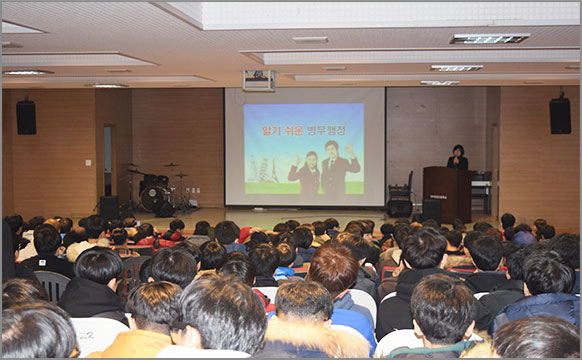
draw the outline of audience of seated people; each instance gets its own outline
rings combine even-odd
[[[162,239],[166,240],[175,241],[184,241],[185,239],[183,235],[184,229],[185,229],[185,225],[183,221],[179,219],[174,219],[176,220],[171,221],[169,225],[169,230],[165,232],[162,236]]]
[[[502,265],[503,253],[503,247],[500,241],[493,237],[485,235],[473,241],[468,249],[472,262],[477,270],[465,278],[465,283],[474,293],[487,292],[493,291],[506,284],[507,280],[504,272],[499,271]]]
[[[57,230],[51,225],[47,224],[43,224],[34,229],[34,245],[38,255],[34,256],[23,261],[23,265],[34,271],[52,271],[63,275],[72,279],[75,275],[73,271],[73,263],[69,262],[66,258],[61,257],[64,253],[64,249],[60,235]]]

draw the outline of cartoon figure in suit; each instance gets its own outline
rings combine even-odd
[[[340,157],[339,158],[338,144],[335,140],[330,140],[325,145],[325,149],[329,157],[322,161],[322,173],[321,180],[322,188],[325,194],[346,194],[345,181],[346,172],[356,173],[360,171],[360,166],[354,153],[352,145],[348,144],[345,149],[350,157],[350,160]]]

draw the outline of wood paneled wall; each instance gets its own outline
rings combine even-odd
[[[223,89],[132,89],[133,161],[140,166],[140,170],[147,173],[170,176],[170,186],[178,186],[181,180],[174,175],[181,173],[189,175],[182,179],[182,187],[200,188],[200,194],[184,194],[189,198],[197,200],[200,207],[214,207],[223,206],[224,202]],[[163,167],[172,162],[181,165],[178,167]],[[136,196],[139,184],[134,187]]]
[[[560,87],[502,87],[501,93],[500,198],[500,213],[509,212],[515,215],[518,223],[523,222],[530,224],[537,218],[544,218],[557,229],[579,232],[580,224],[580,143],[580,106],[579,99],[580,95],[578,87],[564,87],[565,94],[570,100],[572,133],[567,135],[552,135],[550,130],[549,101],[559,96]]]

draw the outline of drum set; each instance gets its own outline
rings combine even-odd
[[[175,210],[179,210],[186,211],[191,207],[188,199],[185,195],[182,179],[189,175],[182,173],[174,174],[174,169],[180,165],[171,162],[163,166],[169,168],[171,176],[179,179],[170,185],[170,177],[163,175],[158,175],[145,173],[139,170],[139,166],[132,163],[128,164],[129,168],[125,170],[130,173],[129,180],[129,199],[127,208],[149,212],[156,212],[163,204],[168,203]],[[133,176],[140,175],[144,177],[139,182],[139,206],[133,200]]]

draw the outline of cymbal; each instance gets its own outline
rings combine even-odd
[[[146,174],[138,170],[130,169],[126,169],[126,171],[129,171],[127,172],[143,175],[144,175]]]
[[[182,178],[189,175],[185,174],[181,174],[183,173],[179,174],[177,174],[173,175],[181,178]]]
[[[174,164],[172,161],[170,164],[164,165],[162,166],[167,167],[174,167],[179,166],[178,164]]]

